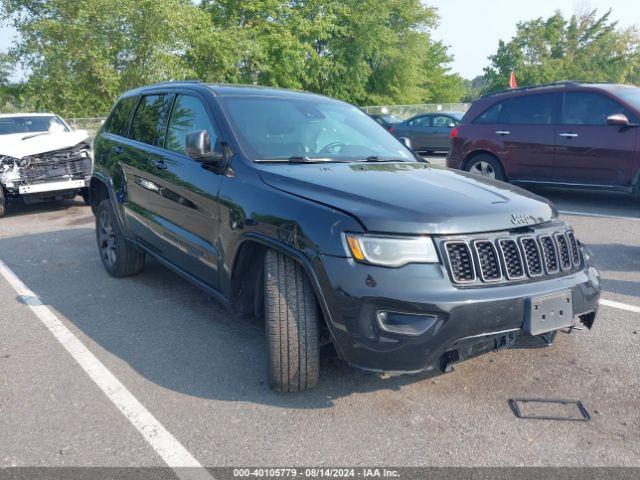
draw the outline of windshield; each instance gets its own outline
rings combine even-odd
[[[621,98],[632,106],[637,110],[640,111],[640,88],[632,87],[628,88],[621,89],[616,92]]]
[[[284,160],[296,157],[304,157],[310,159],[326,159],[338,161],[357,161],[373,158],[382,161],[392,160],[407,161],[415,161],[413,154],[374,120],[356,107],[339,102],[314,98],[236,97],[223,97],[221,100],[229,116],[244,151],[253,160]]]
[[[26,116],[4,117],[0,118],[0,135],[49,132],[55,133],[62,132],[66,132],[70,131],[67,125],[57,116],[52,115],[50,116]]]

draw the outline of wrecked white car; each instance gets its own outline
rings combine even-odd
[[[83,130],[74,131],[67,123],[55,114],[0,114],[0,217],[6,213],[6,204],[20,199],[26,203],[72,198],[79,194],[88,201],[88,189],[93,163],[93,153],[88,133]]]

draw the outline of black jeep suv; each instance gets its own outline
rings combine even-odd
[[[378,371],[416,371],[434,368],[448,369],[452,362],[489,350],[509,346],[519,337],[538,336],[549,343],[558,329],[573,327],[577,320],[592,327],[600,293],[599,276],[586,251],[547,201],[514,186],[426,164],[360,109],[322,96],[268,88],[210,85],[194,82],[157,84],[127,92],[119,100],[95,139],[95,168],[90,186],[99,252],[106,270],[116,278],[140,273],[149,254],[218,299],[235,313],[265,316],[270,385],[277,390],[298,392],[318,383],[320,345],[332,342],[341,358],[358,367]]]

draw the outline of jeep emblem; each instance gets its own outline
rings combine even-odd
[[[535,219],[530,215],[520,214],[512,214],[510,218],[511,222],[515,225],[526,225],[530,223],[535,223]]]

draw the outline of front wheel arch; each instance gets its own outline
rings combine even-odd
[[[302,252],[269,237],[256,233],[248,233],[243,235],[233,260],[228,293],[227,295],[233,306],[242,298],[239,288],[242,284],[249,285],[254,284],[250,273],[248,277],[248,282],[243,281],[243,273],[248,274],[248,270],[242,270],[242,266],[246,266],[250,264],[256,265],[263,261],[265,253],[269,249],[279,252],[300,264],[311,284],[321,313],[321,321],[327,329],[330,338],[340,358],[343,358],[343,353],[340,348],[340,344],[336,340],[336,335],[334,323],[328,303],[321,286],[320,281],[311,261]],[[241,309],[234,312],[238,314],[247,314],[252,312]],[[253,312],[260,308],[254,304]],[[252,292],[251,297],[255,299],[257,297]]]

